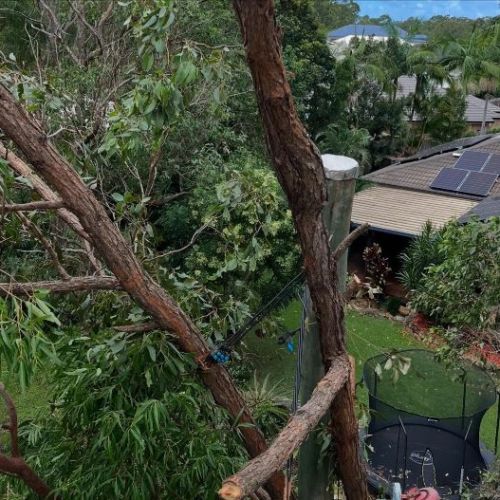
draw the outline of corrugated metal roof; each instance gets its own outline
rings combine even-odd
[[[368,223],[375,229],[411,236],[419,235],[424,224],[430,220],[435,228],[441,227],[451,219],[460,217],[477,205],[476,201],[430,193],[425,193],[382,186],[375,186],[355,194],[351,219],[354,224]]]

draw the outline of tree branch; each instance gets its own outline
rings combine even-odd
[[[11,151],[8,150],[0,140],[0,156],[4,158],[15,172],[29,181],[33,187],[39,194],[43,198],[48,202],[52,202],[56,203],[63,202],[59,197],[25,162]],[[71,212],[66,208],[58,208],[57,214],[75,233],[83,239],[83,244],[87,252],[88,259],[95,271],[101,274],[102,267],[95,257],[89,243],[90,237],[83,228],[77,216]]]
[[[0,85],[0,128],[20,149],[36,171],[59,195],[69,210],[75,214],[101,257],[119,281],[123,289],[165,330],[175,334],[181,349],[193,355],[200,369],[200,375],[205,385],[210,389],[217,404],[225,408],[232,417],[238,421],[245,446],[252,457],[259,455],[267,448],[265,437],[256,424],[240,392],[224,366],[207,361],[211,352],[208,343],[192,321],[166,291],[147,274],[129,244],[109,217],[105,209],[75,171],[58,152],[50,142],[40,125],[14,99],[5,86]],[[265,487],[275,500],[282,498],[284,486],[283,474],[276,474]]]
[[[21,296],[30,295],[39,289],[47,290],[53,293],[64,293],[84,291],[109,290],[120,290],[121,286],[116,278],[108,276],[104,277],[97,277],[92,276],[88,277],[73,277],[67,280],[59,281],[56,280],[52,281],[26,282],[22,283],[15,282],[5,283],[0,283],[0,296],[6,296],[10,295]]]
[[[11,439],[11,455],[10,457],[3,453],[0,453],[0,472],[4,474],[17,476],[20,479],[33,491],[42,498],[51,499],[56,499],[48,486],[31,468],[24,460],[20,453],[18,441],[18,428],[17,413],[15,405],[11,397],[5,388],[4,384],[0,382],[0,396],[6,405],[9,417],[9,423],[5,426],[9,431]]]
[[[280,184],[285,192],[294,221],[304,260],[304,271],[319,329],[319,339],[324,369],[328,371],[333,359],[346,353],[346,334],[344,320],[343,301],[338,288],[337,264],[331,248],[322,213],[327,197],[326,181],[323,164],[319,152],[299,119],[281,55],[281,28],[277,25],[273,0],[232,0],[240,27],[248,65],[251,73],[269,155]],[[354,398],[350,386],[346,384],[332,404],[332,436],[335,444],[339,472],[348,500],[363,500],[369,497],[366,480],[366,474],[359,455],[357,422],[354,407]]]
[[[63,208],[63,203],[59,199],[54,201],[38,201],[20,204],[11,204],[0,206],[0,213],[21,212],[33,211],[46,210],[50,210]]]
[[[196,230],[193,234],[190,240],[187,244],[180,248],[169,251],[147,259],[148,261],[152,261],[157,259],[174,255],[188,249],[194,244],[201,233],[211,225],[207,223]]]
[[[220,498],[227,500],[239,500],[257,490],[276,471],[280,470],[292,454],[300,445],[317,425],[330,406],[339,391],[347,382],[350,371],[350,364],[347,356],[341,356],[334,360],[329,371],[320,381],[313,392],[309,401],[297,411],[266,451],[246,464],[244,468],[224,481],[219,493]]]
[[[132,324],[128,325],[122,325],[114,326],[113,329],[121,332],[133,334],[134,333],[145,333],[156,330],[161,329],[158,324],[154,321],[148,321],[148,322]]]
[[[354,230],[345,238],[340,242],[333,252],[333,257],[337,260],[341,258],[344,253],[352,244],[355,240],[368,231],[370,227],[368,223],[364,223],[359,226]]]
[[[33,171],[25,162],[11,151],[6,148],[2,142],[0,142],[0,156],[7,161],[10,167],[18,174],[28,180],[33,187],[40,195],[45,200],[51,202],[60,202],[62,201],[58,195],[37,175]],[[88,240],[89,236],[82,227],[77,217],[66,208],[61,208],[56,211],[60,217],[81,237]]]

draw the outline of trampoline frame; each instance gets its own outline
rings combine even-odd
[[[483,462],[477,465],[487,469],[491,463],[483,453],[480,438],[477,442],[468,441],[469,435],[474,418],[481,415],[476,433],[478,434],[485,412],[497,403],[497,412],[494,448],[496,456],[498,448],[500,421],[500,392],[494,388],[495,401],[487,407],[481,409],[470,415],[466,415],[467,389],[467,369],[463,366],[458,367],[464,372],[463,383],[461,414],[454,417],[444,417],[440,418],[413,413],[409,410],[404,410],[386,402],[378,396],[379,375],[374,371],[373,392],[365,379],[365,371],[369,363],[383,355],[377,355],[366,360],[363,367],[363,376],[361,381],[367,389],[370,398],[369,407],[371,412],[375,407],[372,400],[394,411],[397,416],[399,424],[393,422],[387,426],[377,427],[373,435],[398,424],[394,477],[398,477],[400,458],[401,432],[404,432],[404,459],[402,479],[403,492],[406,488],[408,464],[408,436],[406,425],[427,427],[448,433],[462,441],[462,452],[459,484],[457,493],[461,494],[463,490],[467,451],[468,445],[473,448]],[[426,425],[424,420],[422,423],[404,422],[401,413],[418,418],[427,419],[427,422],[434,421],[461,419],[463,433],[457,432],[446,426],[432,425]],[[391,479],[383,476],[371,468],[369,476],[380,478],[381,481],[376,481],[378,488],[382,484],[390,484]],[[397,354],[412,353],[419,351],[433,355],[432,351],[424,349],[405,349],[397,352]],[[487,377],[491,382],[492,388],[495,387],[493,381],[488,373],[481,371],[482,376]],[[421,476],[423,480],[423,468],[425,464],[425,458],[422,458],[422,471]],[[362,442],[365,443],[369,436],[366,432]],[[376,420],[371,417],[368,429]],[[432,454],[432,449],[428,447],[426,451]],[[469,421],[466,429],[466,420]],[[476,366],[475,369],[481,370]]]

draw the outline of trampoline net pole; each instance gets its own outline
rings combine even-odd
[[[400,424],[405,436],[404,458],[403,469],[403,476],[402,481],[403,491],[407,490],[406,489],[406,478],[407,462],[408,442],[408,438],[407,434],[406,429],[401,418],[402,417],[398,415],[398,417]]]
[[[394,473],[394,477],[397,481],[398,477],[399,460],[400,444],[401,427],[402,426],[398,427],[398,433],[396,451],[396,459]]]
[[[468,426],[467,431],[464,437],[463,441],[462,462],[460,474],[459,493],[460,495],[462,492],[463,488],[464,470],[465,466],[466,450],[466,445],[469,433],[472,423],[472,419],[471,419]]]
[[[498,448],[499,427],[500,423],[500,393],[497,393],[497,416],[496,421],[495,442],[495,455],[497,454]]]
[[[465,416],[466,402],[467,388],[467,384],[466,375],[464,375],[463,393],[462,404],[462,430],[464,429],[465,425]]]

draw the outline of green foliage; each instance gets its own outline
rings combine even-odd
[[[440,263],[441,257],[439,250],[439,245],[441,238],[441,232],[434,230],[431,222],[427,221],[423,227],[421,233],[412,239],[407,249],[401,256],[402,266],[401,271],[398,276],[401,281],[408,291],[414,291],[420,289],[427,269],[431,265]]]
[[[40,291],[28,300],[22,300],[12,296],[5,298],[0,298],[0,361],[4,367],[17,376],[21,387],[23,391],[29,384],[38,368],[48,360],[54,363],[58,363],[51,338],[56,333],[54,329],[61,326],[49,303],[44,300],[47,295]]]
[[[431,43],[437,43],[443,40],[447,40],[452,39],[461,41],[468,39],[475,30],[480,31],[484,31],[495,22],[495,18],[479,18],[457,17],[441,15],[437,15],[426,19],[411,17],[404,21],[398,22],[399,26],[411,33],[418,34],[424,34],[428,36]]]
[[[482,474],[480,484],[475,488],[471,488],[466,490],[463,495],[464,500],[491,500],[496,498],[500,489],[500,462],[498,459],[489,468],[489,469]]]
[[[355,22],[360,9],[359,5],[353,0],[313,0],[313,6],[319,23],[324,30],[331,30]]]
[[[500,294],[500,218],[496,217],[484,222],[474,220],[464,225],[454,222],[448,224],[442,231],[437,246],[438,262],[427,267],[423,277],[413,294],[412,305],[440,322],[458,327],[482,328],[495,328],[499,322],[498,298]]]
[[[335,70],[335,61],[328,48],[324,34],[320,33],[310,0],[288,0],[279,2],[278,7],[278,18],[283,28],[283,56],[286,67],[289,73],[289,79],[299,112],[308,129],[309,133],[314,136],[324,128],[336,118],[335,83],[336,79]]]
[[[248,306],[255,309],[259,304],[273,296],[297,271],[298,255],[291,216],[274,175],[263,162],[243,149],[226,159],[213,150],[206,149],[200,157],[191,161],[191,169],[195,183],[190,197],[175,204],[172,209],[162,212],[155,225],[155,232],[166,252],[164,261],[208,285],[218,296],[214,305],[219,317],[225,317],[224,310],[229,314],[232,329],[240,323]],[[228,308],[223,304],[231,297],[248,305]],[[198,235],[193,242],[192,237],[198,230]],[[223,325],[219,324],[215,330],[223,329]],[[184,247],[184,251],[176,253],[177,249]]]
[[[462,91],[454,87],[450,87],[444,95],[433,95],[419,105],[418,111],[421,121],[422,134],[427,134],[438,144],[449,142],[455,139],[463,137],[467,127],[467,123],[465,119],[466,103],[465,96]]]
[[[278,433],[286,423],[289,415],[289,411],[284,404],[287,400],[279,383],[272,384],[269,380],[269,376],[266,376],[260,383],[254,371],[253,379],[245,394],[245,396],[254,417],[262,429],[264,429],[271,435]]]
[[[368,130],[364,129],[351,129],[344,125],[332,124],[327,127],[325,131],[319,134],[317,138],[322,153],[328,153],[347,156],[356,159],[362,168],[369,169],[370,159],[369,147],[371,140]]]
[[[237,438],[237,427],[232,429],[225,415],[202,385],[194,377],[194,363],[188,356],[181,354],[163,333],[148,334],[134,339],[122,334],[111,336],[106,332],[89,337],[76,332],[72,335],[68,333],[56,344],[61,363],[53,367],[50,378],[53,395],[52,411],[22,425],[23,447],[32,451],[32,460],[41,475],[64,497],[77,495],[81,499],[112,498],[142,499],[147,498],[215,498],[220,481],[235,470],[244,460],[245,454]]]

